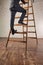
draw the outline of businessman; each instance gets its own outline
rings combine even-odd
[[[25,25],[25,23],[23,23],[23,20],[25,16],[26,12],[26,10],[20,6],[19,2],[21,1],[19,0],[12,0],[10,9],[11,13],[11,17],[10,24],[11,31],[13,35],[18,31],[14,29],[14,25],[15,15],[17,12],[23,13],[22,14],[18,22],[20,24]],[[25,4],[25,1],[24,0],[20,0],[24,3],[22,4]]]

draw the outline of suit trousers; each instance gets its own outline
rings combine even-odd
[[[10,9],[11,11],[11,17],[10,26],[11,30],[14,29],[14,26],[15,14],[18,12],[22,13],[20,18],[18,22],[23,22],[24,16],[25,18],[26,10],[19,5],[14,5],[16,6]]]

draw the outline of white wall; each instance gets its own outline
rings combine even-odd
[[[10,0],[2,0],[0,1],[1,3],[1,8],[0,13],[1,11],[0,16],[1,14],[0,19],[0,37],[7,37],[9,32],[10,24],[9,26],[10,22],[10,13],[9,9],[10,5]],[[35,0],[34,7],[35,16],[36,26],[38,38],[43,38],[43,1],[41,0],[39,0],[39,2]],[[18,31],[20,28],[19,26]],[[21,35],[19,36],[18,34],[19,38]],[[16,34],[15,37],[17,36]]]
[[[43,0],[35,0],[34,6],[35,18],[37,30],[37,34],[39,38],[43,38]],[[38,3],[38,1],[39,1],[39,2]]]
[[[1,17],[0,17],[0,35],[1,35]],[[1,6],[0,9],[1,9]],[[1,16],[1,14],[0,15]],[[1,13],[1,12],[0,13]]]
[[[1,22],[0,20],[1,28],[1,32],[0,30],[1,34],[0,37],[6,37],[8,34],[9,25],[10,15],[9,7],[10,5],[9,4],[10,0],[1,0],[1,14],[0,12],[1,16],[0,15],[1,19]]]

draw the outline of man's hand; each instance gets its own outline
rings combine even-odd
[[[24,0],[20,0],[25,4],[26,2]]]

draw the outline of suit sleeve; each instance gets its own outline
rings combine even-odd
[[[24,0],[20,0],[24,3],[25,5],[25,1]]]

